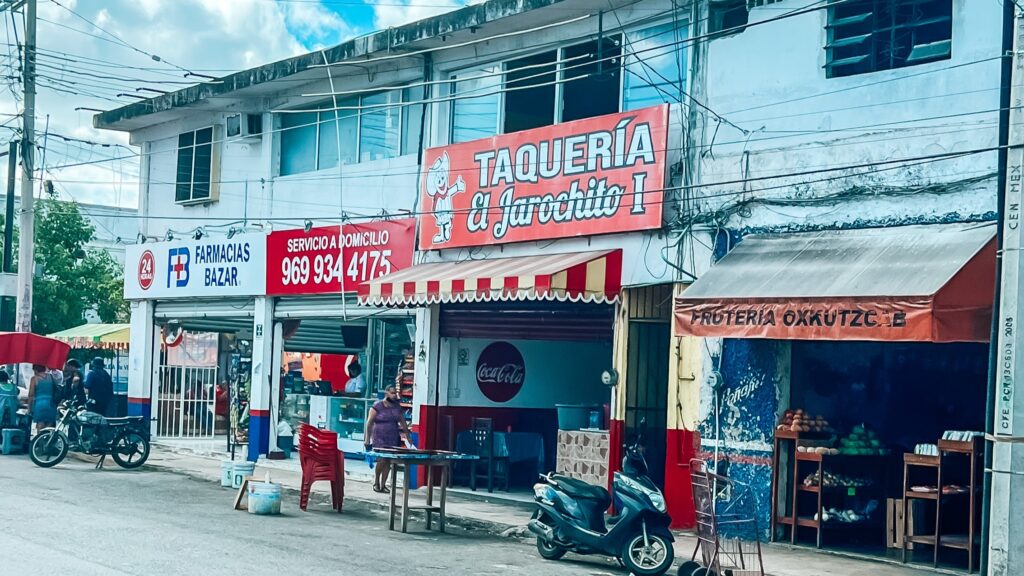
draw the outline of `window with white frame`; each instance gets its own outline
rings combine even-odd
[[[951,58],[952,36],[952,0],[846,0],[839,2],[834,1],[828,12],[826,55],[826,72],[828,77],[840,77],[904,67]]]
[[[419,146],[423,111],[422,88],[417,87],[356,96],[338,97],[336,107],[334,99],[308,106],[301,112],[280,113],[280,175],[284,176],[336,167],[340,161],[342,165],[389,158],[416,152]]]
[[[219,185],[214,179],[219,163],[219,138],[216,137],[219,132],[215,127],[207,127],[183,133],[178,136],[175,194],[175,202],[184,204],[211,202],[217,200]]]
[[[600,44],[597,40],[559,49],[526,56],[503,63],[460,72],[452,76],[451,132],[450,137],[452,143],[462,142],[579,119],[618,112],[621,86],[621,36],[606,36]]]
[[[678,103],[685,88],[686,72],[688,68],[685,40],[688,36],[688,26],[685,22],[677,24],[671,22],[626,33],[626,55],[624,63],[623,92],[623,110],[634,110],[664,103]]]

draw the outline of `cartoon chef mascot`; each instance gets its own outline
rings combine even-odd
[[[465,184],[461,176],[457,178],[453,185],[449,187],[450,177],[450,161],[448,155],[445,151],[432,165],[427,172],[426,185],[428,196],[434,199],[433,213],[438,232],[433,238],[433,244],[445,244],[451,240],[454,215],[452,200],[452,196],[465,191]]]

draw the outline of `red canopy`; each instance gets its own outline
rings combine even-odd
[[[70,346],[65,342],[31,333],[9,332],[0,334],[0,364],[24,363],[37,364],[54,369],[59,369],[63,367],[70,352]]]

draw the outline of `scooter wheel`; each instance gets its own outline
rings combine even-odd
[[[693,572],[691,576],[718,576],[715,572],[709,568],[699,568]]]
[[[537,549],[540,556],[547,560],[557,560],[561,558],[566,554],[567,550],[559,545],[546,541],[539,537],[537,539]]]
[[[694,576],[695,572],[703,568],[699,563],[691,560],[686,562],[682,563],[678,569],[677,576]]]
[[[621,558],[630,572],[637,576],[661,576],[669,570],[674,560],[674,550],[672,542],[660,534],[648,534],[646,546],[644,534],[637,534],[624,543]]]

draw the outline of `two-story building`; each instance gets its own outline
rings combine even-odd
[[[646,428],[650,466],[678,526],[693,526],[689,461],[702,457],[753,486],[764,530],[787,538],[842,547],[869,541],[884,556],[887,524],[902,504],[902,454],[952,431],[984,430],[987,347],[993,271],[1001,47],[1001,7],[953,0],[760,1],[492,0],[96,115],[96,127],[127,131],[142,150],[141,235],[149,240],[129,250],[125,292],[133,300],[130,396],[137,413],[156,415],[163,436],[209,435],[209,427],[188,423],[214,400],[187,391],[233,374],[248,404],[250,459],[269,451],[282,410],[295,417],[300,390],[278,376],[292,369],[287,353],[358,358],[370,381],[361,402],[395,378],[410,399],[421,446],[471,450],[474,426],[502,434],[513,486],[535,470],[554,469],[605,482],[627,437]],[[849,479],[872,486],[817,507],[798,488],[813,472],[795,461],[809,448],[864,450],[889,477]],[[362,442],[357,403],[346,399],[331,423],[357,447]],[[179,352],[180,330],[226,335]],[[858,537],[832,539],[826,515],[843,516]],[[306,384],[350,375],[323,359]],[[806,415],[822,433],[798,441]],[[828,474],[856,476],[857,460]],[[913,505],[920,526],[932,511]]]

